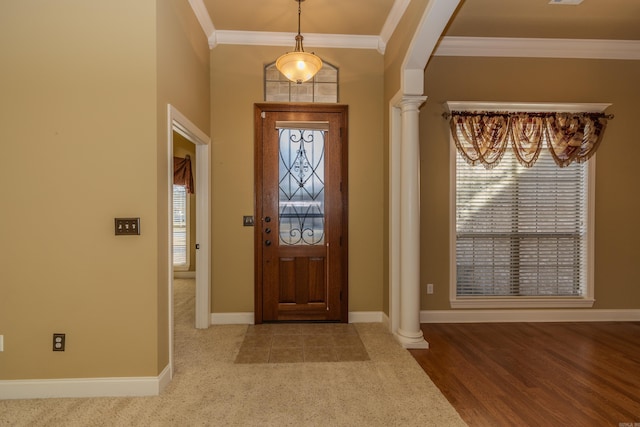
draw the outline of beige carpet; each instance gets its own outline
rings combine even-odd
[[[176,280],[175,315],[175,374],[173,380],[161,395],[152,397],[18,400],[0,401],[0,426],[448,426],[465,426],[463,421],[406,350],[402,349],[380,324],[354,324],[371,360],[363,361],[292,363],[234,363],[248,329],[247,325],[222,325],[203,330],[193,330],[194,285],[192,280]]]

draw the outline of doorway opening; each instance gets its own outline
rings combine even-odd
[[[196,266],[195,277],[195,328],[204,329],[208,328],[210,324],[210,308],[211,264],[210,249],[211,245],[210,232],[210,138],[172,105],[168,105],[168,127],[167,131],[168,149],[168,183],[167,187],[168,199],[168,261],[168,279],[169,345],[169,359],[171,378],[173,374],[173,347],[174,325],[173,300],[173,282],[174,270],[172,261],[173,257],[173,172],[174,142],[174,133],[179,135],[195,146],[195,217],[196,227],[195,242],[190,243],[195,246],[195,262]]]

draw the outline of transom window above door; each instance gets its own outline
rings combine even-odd
[[[276,67],[274,62],[265,66],[264,71],[264,97],[266,102],[304,102],[327,103],[338,103],[338,76],[339,72],[338,68],[325,61],[321,70],[310,80],[304,83],[298,84],[289,80],[283,75],[279,71]]]

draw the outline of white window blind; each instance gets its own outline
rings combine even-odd
[[[586,163],[574,163],[564,168],[558,167],[545,148],[533,168],[525,168],[519,165],[512,150],[508,150],[499,164],[493,169],[469,165],[456,153],[455,195],[456,213],[455,233],[456,269],[456,296],[514,297],[518,296],[537,297],[555,296],[572,297],[585,296],[587,284],[587,178],[588,168]]]
[[[189,233],[188,220],[189,216],[188,207],[188,194],[184,185],[173,185],[173,266],[178,268],[187,269],[189,266],[189,252],[188,239]]]

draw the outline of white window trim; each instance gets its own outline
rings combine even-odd
[[[592,308],[595,301],[594,295],[595,225],[595,154],[588,162],[587,195],[587,255],[586,294],[581,297],[508,297],[458,296],[456,290],[457,277],[456,268],[456,158],[457,152],[454,142],[450,139],[450,161],[449,165],[450,175],[450,188],[449,207],[450,219],[449,242],[450,256],[449,260],[450,274],[450,301],[451,307],[460,309],[481,308]],[[547,112],[602,112],[612,104],[592,103],[515,103],[493,102],[446,102],[447,111],[498,111],[513,112],[524,111]]]

